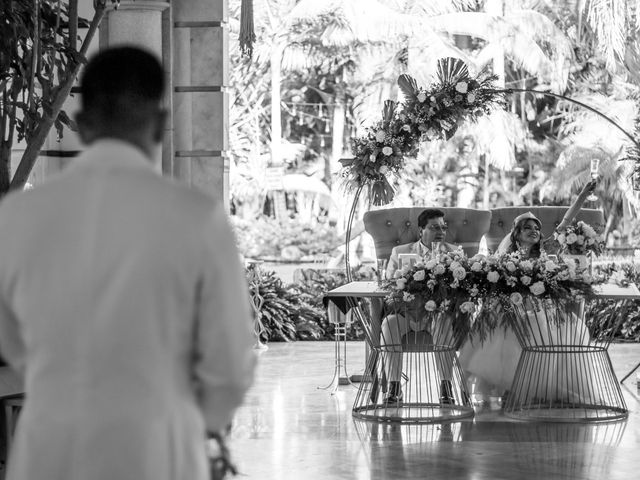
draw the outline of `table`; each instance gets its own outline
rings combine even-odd
[[[635,285],[623,287],[611,284],[595,286],[596,297],[587,301],[577,298],[567,301],[539,300],[528,298],[509,312],[511,324],[522,348],[522,352],[505,407],[505,414],[510,417],[527,420],[562,422],[593,422],[618,420],[628,417],[628,411],[608,354],[608,349],[614,334],[631,305],[631,301],[640,299],[640,292]]]
[[[455,351],[456,342],[448,318],[439,312],[425,312],[420,306],[421,316],[425,317],[423,323],[429,326],[429,332],[410,332],[402,337],[399,333],[395,338],[386,338],[381,320],[396,315],[408,319],[415,313],[404,305],[384,302],[389,292],[372,281],[360,281],[349,283],[328,292],[324,299],[325,305],[332,301],[344,312],[350,310],[363,327],[367,344],[367,362],[364,375],[354,402],[352,412],[355,417],[380,422],[425,423],[454,421],[474,415],[466,387],[466,382]],[[391,374],[397,370],[401,372],[397,381],[402,387],[403,401],[390,403],[388,397]]]

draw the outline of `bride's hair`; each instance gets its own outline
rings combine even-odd
[[[527,217],[516,224],[512,230],[509,236],[510,242],[506,253],[511,253],[519,251],[518,243],[517,239],[520,234],[527,219]],[[529,256],[538,258],[541,254],[542,246],[542,235],[540,235],[538,242],[533,245],[529,251]]]

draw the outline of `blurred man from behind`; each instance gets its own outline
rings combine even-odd
[[[153,160],[164,130],[163,71],[156,57],[132,46],[104,50],[87,64],[81,83],[81,111],[77,117],[81,138],[88,147],[61,175],[30,191],[8,195],[0,205],[0,350],[13,367],[24,373],[26,397],[9,459],[8,480],[204,480],[210,477],[205,451],[207,434],[224,430],[251,383],[255,364],[247,289],[234,241],[222,204],[202,193],[159,176],[153,168]]]

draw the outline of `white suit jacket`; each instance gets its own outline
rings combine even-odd
[[[392,279],[395,272],[399,267],[399,254],[409,253],[421,255],[423,251],[430,251],[428,247],[422,245],[420,239],[418,241],[400,245],[392,248],[386,271],[386,279]],[[450,252],[454,251],[458,248],[456,245],[445,242],[441,242],[441,250],[444,252]]]
[[[0,204],[0,347],[3,356],[25,375],[26,402],[22,410],[9,462],[8,480],[202,480],[208,478],[204,431],[225,427],[252,381],[255,359],[247,289],[234,240],[222,206],[208,196],[159,176],[141,152],[126,143],[110,140],[97,142],[56,178],[30,191],[9,195]]]

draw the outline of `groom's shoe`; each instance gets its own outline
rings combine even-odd
[[[388,405],[397,404],[401,403],[403,399],[403,395],[401,387],[399,381],[391,381],[389,385],[389,390],[383,402]]]
[[[452,384],[450,380],[442,380],[440,388],[440,405],[455,405],[455,400],[453,394]]]

